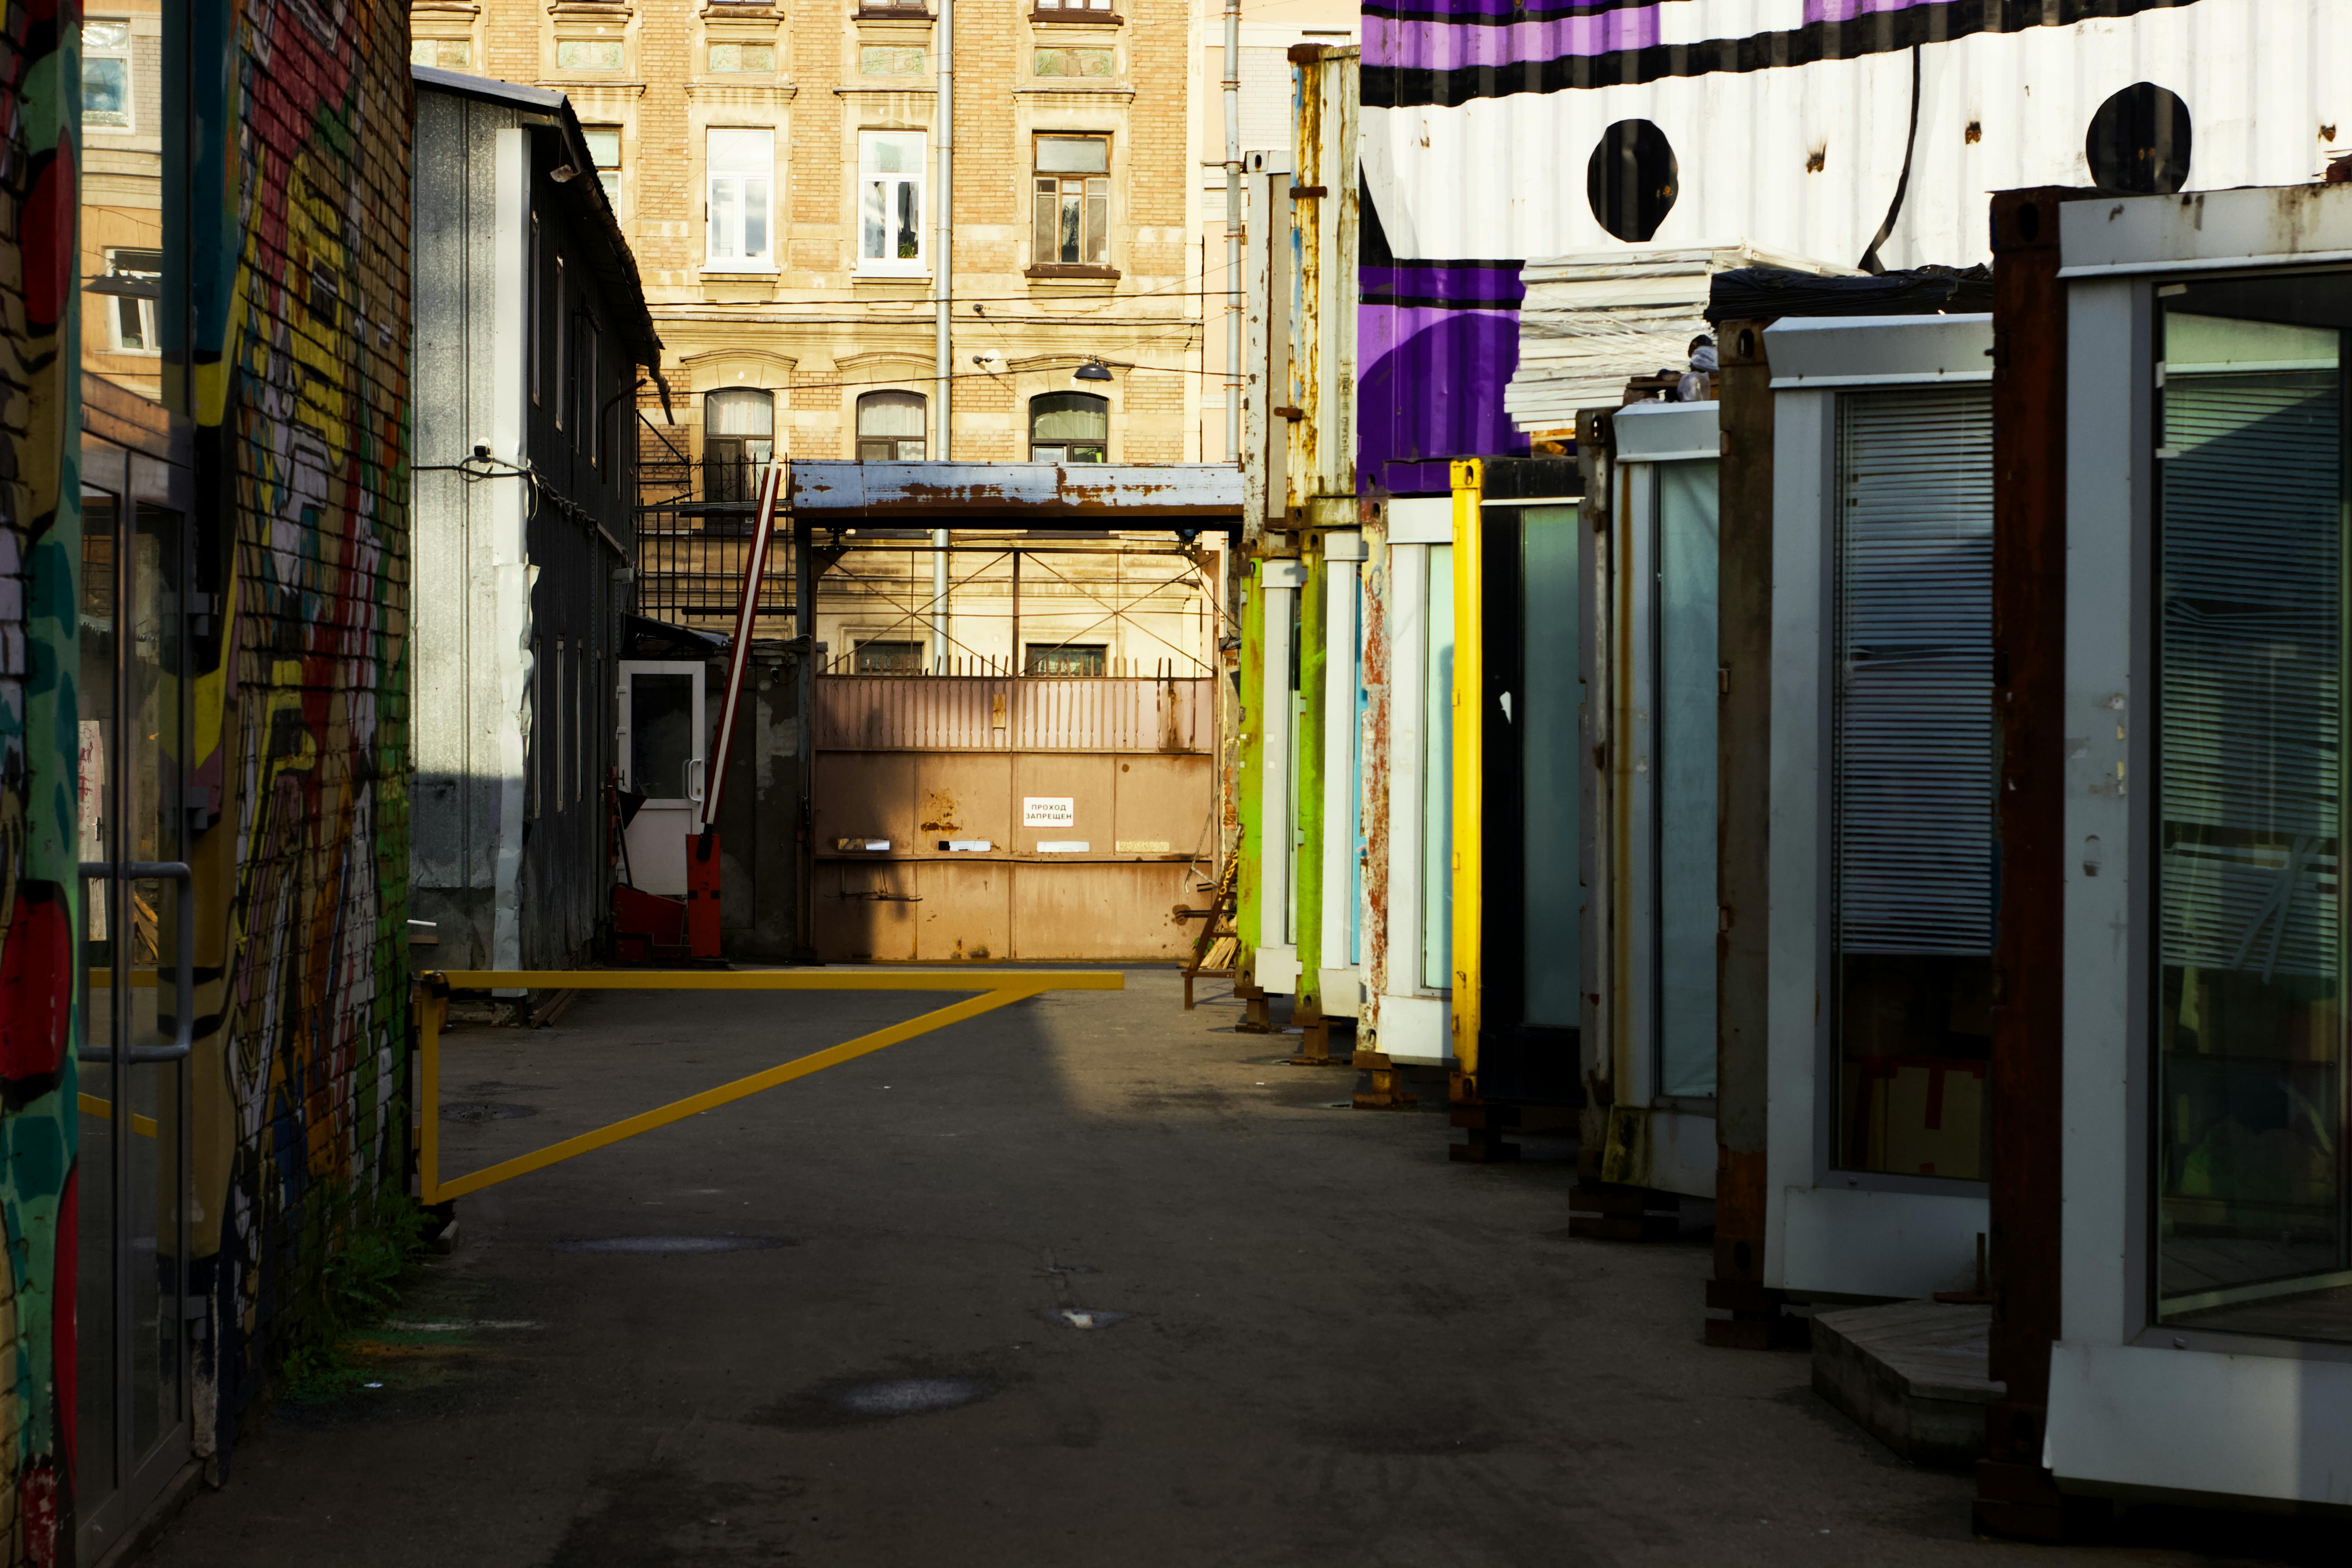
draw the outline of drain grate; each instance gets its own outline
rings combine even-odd
[[[751,1236],[636,1236],[581,1239],[554,1243],[554,1249],[567,1252],[646,1254],[708,1254],[748,1250],[764,1250],[798,1245],[792,1238]]]
[[[508,1102],[473,1101],[445,1104],[440,1110],[441,1119],[451,1121],[477,1122],[532,1117],[538,1113],[538,1107]]]

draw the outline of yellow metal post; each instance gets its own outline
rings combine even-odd
[[[699,973],[636,971],[456,971],[422,976],[428,993],[420,1043],[420,1183],[425,1205],[441,1204],[823,1070],[937,1028],[1053,990],[1124,990],[1123,973],[1095,972],[984,971],[835,972],[819,970]],[[449,989],[681,990],[740,992],[829,990],[979,992],[964,1000],[443,1184],[438,1168],[439,1027]]]
[[[1454,621],[1452,759],[1452,992],[1450,1014],[1453,1048],[1465,1092],[1475,1094],[1482,1008],[1483,866],[1484,660],[1482,528],[1483,464],[1471,458],[1452,464]]]

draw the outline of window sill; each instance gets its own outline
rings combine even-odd
[[[1081,10],[1074,8],[1040,8],[1032,10],[1028,19],[1034,24],[1074,24],[1117,26],[1124,24],[1124,18],[1116,13],[1106,11]]]
[[[722,266],[707,263],[700,270],[700,276],[708,280],[721,281],[736,279],[755,279],[774,278],[780,270],[773,265],[756,265],[736,264]]]
[[[926,7],[910,5],[902,7],[878,6],[862,8],[853,13],[853,21],[860,23],[887,22],[899,22],[919,24],[927,26],[934,21],[934,14]]]
[[[866,270],[855,270],[851,275],[852,285],[873,284],[900,284],[929,285],[932,280],[932,273],[928,268],[916,272]]]
[[[1118,269],[1106,266],[1059,264],[1032,265],[1025,270],[1024,277],[1034,280],[1064,281],[1118,281],[1122,275]]]
[[[1016,96],[1061,96],[1134,99],[1137,89],[1126,82],[1103,81],[1099,86],[1043,86],[1042,81],[1055,79],[1032,78],[1027,84],[1017,86],[1013,89]]]

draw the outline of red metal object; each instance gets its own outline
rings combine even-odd
[[[685,906],[685,922],[690,957],[698,959],[718,959],[720,955],[721,886],[719,837],[714,828],[707,827],[688,840],[688,895]]]
[[[622,883],[613,889],[614,940],[613,962],[625,964],[645,963],[678,955],[685,944],[686,905],[677,899],[648,893]]]

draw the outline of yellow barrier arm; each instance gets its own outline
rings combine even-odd
[[[914,1037],[1052,990],[1124,990],[1124,973],[1096,972],[872,972],[453,971],[419,976],[426,990],[421,1020],[419,1160],[423,1203],[441,1204],[856,1058]],[[958,991],[979,994],[531,1152],[444,1183],[439,1178],[439,1035],[452,989],[783,991]]]

